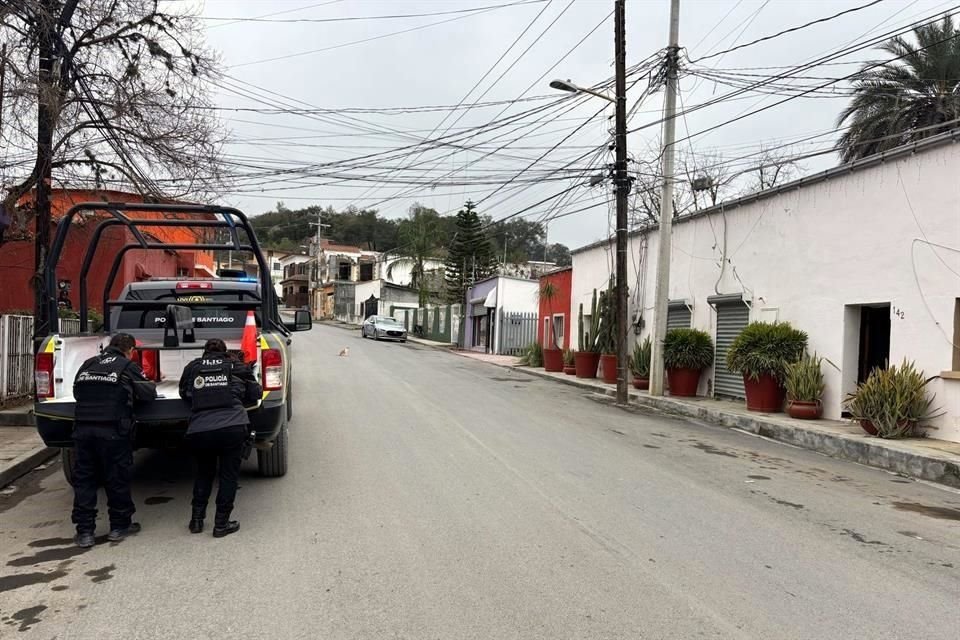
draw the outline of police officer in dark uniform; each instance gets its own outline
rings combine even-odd
[[[72,520],[76,527],[75,544],[84,548],[94,546],[97,496],[98,487],[102,484],[106,492],[110,523],[109,540],[115,542],[140,531],[140,524],[131,521],[135,510],[130,488],[133,464],[133,407],[135,401],[149,401],[156,398],[156,385],[146,378],[139,365],[130,360],[136,341],[131,335],[121,333],[113,336],[107,348],[99,355],[85,361],[81,366],[74,381],[75,413],[74,433],[75,463],[72,479],[75,494]]]
[[[192,516],[188,526],[191,533],[201,533],[215,476],[219,475],[219,481],[213,537],[222,537],[238,531],[239,524],[229,518],[234,505],[239,473],[244,450],[251,437],[251,429],[245,406],[255,404],[261,395],[262,389],[255,379],[252,367],[228,353],[224,342],[219,339],[210,339],[205,343],[203,355],[186,366],[178,387],[181,397],[191,404],[192,411],[186,438],[196,457],[196,472],[192,504]]]

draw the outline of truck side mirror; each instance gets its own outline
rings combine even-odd
[[[312,316],[309,310],[296,310],[293,323],[285,323],[285,326],[291,331],[308,331],[312,329]]]

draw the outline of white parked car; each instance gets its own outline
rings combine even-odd
[[[362,337],[366,338],[370,337],[376,340],[386,339],[391,340],[397,340],[401,342],[406,342],[407,338],[407,333],[403,324],[391,317],[377,316],[371,316],[364,321],[361,329]]]

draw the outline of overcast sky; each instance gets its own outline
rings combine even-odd
[[[530,98],[535,100],[454,111],[297,113],[221,111],[234,141],[227,149],[231,162],[298,170],[296,178],[250,177],[237,182],[229,201],[253,215],[272,209],[278,200],[293,208],[310,204],[373,207],[388,216],[402,216],[415,200],[442,213],[455,212],[467,197],[480,202],[480,212],[499,218],[521,212],[530,220],[569,212],[549,225],[550,240],[577,247],[609,233],[609,185],[590,188],[586,179],[613,156],[591,151],[610,139],[612,109],[584,125],[605,103],[600,98],[578,97],[550,90],[548,80],[559,77],[590,86],[613,76],[612,0],[207,0],[200,7],[210,46],[219,51],[226,76],[214,100],[222,108],[272,108],[375,109],[482,103]],[[949,8],[953,3],[930,0],[885,0],[865,9],[693,65],[713,69],[795,66]],[[681,0],[680,43],[692,60],[866,3],[870,0]],[[845,95],[799,98],[682,142],[683,150],[722,156],[738,169],[749,167],[760,144],[775,145],[824,134],[788,148],[794,154],[830,148],[836,116],[847,100]],[[644,60],[667,45],[669,0],[627,0],[627,66]],[[678,138],[701,131],[784,98],[751,92],[694,112],[678,121]],[[566,95],[567,103],[520,119],[517,124],[465,142],[479,148],[428,150],[420,156],[408,149],[425,136],[435,137],[486,124],[505,109],[502,119],[536,107],[547,107]],[[689,75],[681,80],[682,103],[686,108],[723,96],[732,88]],[[843,76],[884,55],[874,50],[853,53],[805,73],[823,79]],[[660,118],[662,90],[637,105],[629,127],[648,125]],[[629,135],[630,155],[647,156],[658,145],[659,124]],[[314,168],[301,175],[304,168],[398,149],[409,148],[395,156],[373,157],[376,168]],[[836,164],[835,155],[804,161],[806,173]],[[527,172],[520,172],[578,127],[582,128]],[[644,76],[627,94],[632,107],[648,83]],[[488,199],[483,199],[517,173],[517,180]],[[751,69],[738,72],[769,75],[781,69]],[[528,182],[546,175],[564,180]],[[566,189],[567,195],[535,204]],[[375,18],[412,14],[416,17]]]

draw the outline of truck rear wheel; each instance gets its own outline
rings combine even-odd
[[[258,450],[257,454],[258,458],[258,469],[261,476],[268,477],[280,477],[286,474],[288,463],[288,428],[285,421],[272,445],[269,449],[262,450]]]
[[[63,475],[67,482],[72,486],[73,482],[73,474],[76,461],[75,449],[66,447],[61,449],[61,459]]]

